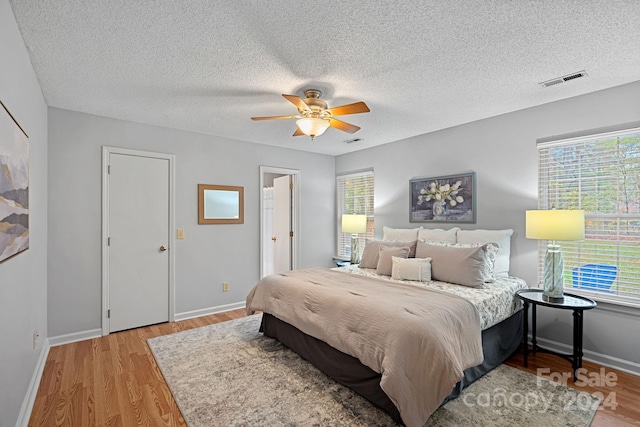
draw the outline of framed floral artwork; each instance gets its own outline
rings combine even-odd
[[[475,171],[453,175],[421,178],[414,178],[410,180],[410,222],[439,222],[476,223],[476,205],[475,201],[476,181]]]
[[[0,100],[0,263],[28,249],[29,245],[29,145],[27,139],[27,135],[3,103]]]

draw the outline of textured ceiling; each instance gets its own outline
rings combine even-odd
[[[10,0],[48,106],[230,138],[333,155],[350,152],[512,111],[640,80],[640,0],[518,0],[484,1],[453,0],[405,1],[360,0],[352,1],[108,0]],[[307,137],[292,137],[296,123],[292,120],[252,122],[249,117],[297,114],[294,106],[281,97],[282,93],[300,95],[307,88],[319,88],[330,107],[365,100],[372,112],[340,117],[363,128],[352,135],[333,129],[312,141]],[[539,82],[585,69],[588,77],[546,88],[539,87]],[[346,145],[345,139],[362,138],[360,142]]]

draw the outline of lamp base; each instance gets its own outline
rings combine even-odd
[[[563,302],[563,260],[559,245],[550,242],[547,246],[547,250],[544,263],[544,288],[543,295],[548,302]]]
[[[359,264],[360,260],[359,253],[359,242],[358,235],[356,234],[352,234],[351,241],[351,256],[350,260],[351,264]]]

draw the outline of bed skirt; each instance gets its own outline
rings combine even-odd
[[[291,325],[267,313],[263,313],[260,330],[265,335],[276,339],[305,359],[339,383],[351,389],[365,398],[388,412],[396,422],[403,424],[398,410],[381,388],[380,383],[381,375],[363,364],[359,360],[332,347],[323,341],[310,336]],[[451,393],[441,404],[458,397],[462,390],[485,374],[504,362],[518,349],[522,339],[522,309],[510,317],[482,332],[482,344],[484,356],[483,363],[465,370],[463,379],[457,383]]]

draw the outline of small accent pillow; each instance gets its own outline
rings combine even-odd
[[[407,242],[414,241],[418,240],[418,233],[421,228],[407,229],[396,229],[384,226],[383,229],[383,241],[403,241]]]
[[[481,244],[493,242],[498,244],[500,248],[496,256],[495,267],[495,277],[506,277],[509,275],[510,263],[510,245],[511,237],[513,233],[513,229],[497,230],[487,230],[479,229],[477,230],[460,230],[457,234],[457,243],[481,243]]]
[[[406,259],[394,256],[392,258],[392,278],[398,280],[407,280],[412,281],[427,282],[431,281],[431,258],[410,258]]]
[[[440,229],[428,229],[420,228],[418,235],[418,240],[423,241],[435,241],[452,243],[456,243],[457,232],[461,229],[457,227],[454,227],[448,230]]]
[[[403,247],[407,246],[410,248],[409,257],[414,257],[416,249],[417,241],[409,242],[403,241],[399,242],[395,241],[384,241],[369,240],[366,243],[359,265],[360,268],[367,268],[376,269],[378,264],[379,256],[379,246],[384,245],[394,247]]]
[[[455,246],[439,246],[428,244],[424,242],[418,242],[416,254],[417,258],[431,258],[431,267],[432,279],[434,280],[452,283],[470,287],[482,287],[485,279],[483,273],[487,259],[486,251],[484,247],[471,248]]]
[[[425,243],[437,246],[464,247],[469,248],[482,247],[486,252],[486,262],[482,272],[485,283],[491,283],[496,281],[495,273],[495,262],[497,254],[499,250],[499,245],[495,243],[488,243],[484,244],[478,243],[451,243],[432,241],[426,241]]]
[[[379,248],[379,259],[376,270],[376,273],[380,275],[390,276],[392,272],[392,257],[407,258],[410,248],[406,246],[402,247],[387,246],[381,245]]]

